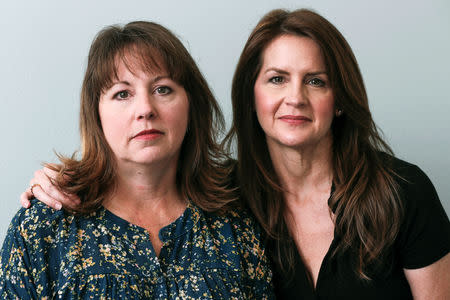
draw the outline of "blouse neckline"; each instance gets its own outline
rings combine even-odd
[[[175,220],[171,223],[163,227],[159,231],[159,237],[162,242],[165,243],[171,240],[174,240],[186,234],[191,231],[193,227],[197,224],[200,218],[200,212],[197,206],[190,201],[189,200],[186,208],[182,214]],[[138,232],[147,236],[149,235],[148,231],[144,228],[140,226],[134,224],[118,216],[102,206],[99,212],[100,214],[104,214],[105,218],[105,225],[109,228],[119,226],[126,231],[130,230],[134,232]]]

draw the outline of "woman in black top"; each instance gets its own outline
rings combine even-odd
[[[274,267],[276,288],[279,299],[411,299],[450,299],[450,224],[433,186],[425,174],[417,167],[393,157],[392,151],[380,136],[371,116],[363,80],[351,48],[337,29],[320,15],[308,10],[287,11],[275,10],[264,16],[250,35],[239,61],[233,81],[232,94],[234,117],[232,128],[227,138],[230,143],[236,138],[238,145],[237,179],[241,186],[242,196],[266,231]],[[51,189],[42,197],[50,205],[53,198],[68,198]],[[39,171],[33,181],[48,185],[43,171]],[[25,192],[21,199],[25,206],[28,196]]]
[[[234,121],[228,140],[236,137],[238,146],[238,175],[243,195],[251,209],[266,231],[274,264],[274,279],[279,298],[286,299],[411,299],[450,299],[450,224],[431,182],[418,167],[394,158],[391,150],[380,136],[371,116],[363,80],[351,48],[338,30],[324,18],[309,10],[285,11],[275,9],[262,18],[251,34],[243,50],[233,79],[232,94]]]

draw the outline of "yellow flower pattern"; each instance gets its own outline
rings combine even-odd
[[[191,203],[176,221],[160,230],[159,235],[163,244],[159,258],[155,253],[146,230],[130,223],[102,208],[87,216],[74,216],[64,211],[56,211],[34,200],[32,207],[18,212],[11,223],[1,251],[0,274],[0,299],[273,299],[272,274],[262,241],[260,229],[245,210],[233,211],[223,215],[205,212]]]

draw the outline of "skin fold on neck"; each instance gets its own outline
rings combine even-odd
[[[187,201],[179,192],[177,188],[175,179],[176,171],[176,164],[166,162],[165,166],[145,165],[135,165],[123,164],[118,167],[117,183],[114,191],[107,196],[103,204],[103,206],[114,214],[133,224],[143,228],[148,231],[150,239],[155,250],[158,256],[162,245],[158,235],[160,229],[175,221],[186,209]]]
[[[285,218],[288,229],[294,241],[310,278],[311,283],[315,289],[322,263],[334,237],[334,216],[328,206],[328,200],[330,195],[333,175],[332,168],[332,144],[331,139],[325,139],[321,144],[313,147],[292,148],[284,147],[269,147],[273,165],[281,184],[284,189],[285,209]]]

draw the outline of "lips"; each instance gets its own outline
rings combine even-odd
[[[298,115],[284,115],[279,118],[279,119],[285,122],[295,124],[299,124],[313,121],[309,118],[304,116]]]
[[[148,140],[154,139],[164,134],[164,133],[158,130],[154,129],[151,129],[147,130],[143,130],[131,138],[135,139]]]

